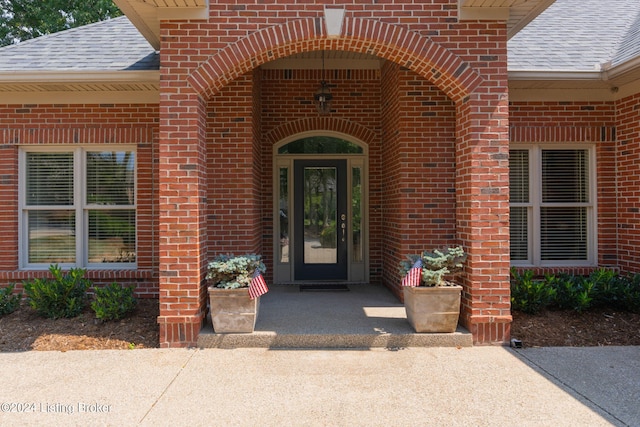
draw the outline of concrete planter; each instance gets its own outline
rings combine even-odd
[[[462,286],[454,286],[430,287],[404,287],[404,303],[406,311],[407,319],[416,332],[439,333],[454,333],[457,327],[460,310],[460,303]]]
[[[250,299],[248,292],[248,288],[228,289],[218,288],[211,286],[208,289],[210,304],[210,312],[214,330],[215,333],[252,333],[254,329],[259,309],[259,297],[255,299]]]

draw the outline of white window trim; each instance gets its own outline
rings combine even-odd
[[[524,267],[570,267],[597,266],[597,238],[598,234],[597,221],[597,172],[595,144],[587,143],[578,144],[574,143],[558,144],[511,144],[510,149],[529,150],[529,203],[511,203],[510,207],[526,207],[528,218],[528,246],[529,260],[511,260],[511,266]],[[589,203],[568,203],[561,206],[587,207],[587,228],[588,232],[587,249],[587,260],[579,260],[543,261],[541,255],[541,227],[540,208],[546,206],[542,201],[542,175],[541,154],[543,150],[587,150],[589,158],[589,170],[588,181]]]
[[[115,209],[133,209],[136,213],[136,255],[138,251],[138,238],[137,207],[138,191],[137,187],[138,163],[137,149],[136,145],[127,144],[117,145],[73,145],[21,146],[19,152],[19,183],[18,187],[19,205],[18,225],[19,233],[19,269],[24,270],[47,270],[51,264],[33,263],[28,263],[28,225],[26,219],[27,211],[44,210],[51,208],[47,206],[26,206],[26,154],[32,152],[50,153],[59,152],[72,152],[74,161],[74,204],[68,208],[75,211],[76,225],[76,230],[81,230],[80,238],[76,238],[76,263],[58,263],[64,269],[75,268],[82,268],[96,270],[128,270],[137,268],[137,255],[136,262],[128,263],[88,263],[88,211],[99,209],[114,209],[114,206],[107,206],[88,204],[85,199],[86,193],[86,179],[77,180],[77,177],[86,177],[86,152],[119,151],[129,151],[135,153],[134,176],[134,205],[120,205]],[[68,207],[56,206],[55,208],[64,209]]]

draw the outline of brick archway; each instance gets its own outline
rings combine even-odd
[[[351,121],[330,117],[315,117],[287,122],[272,130],[264,136],[265,142],[271,146],[291,136],[312,130],[317,131],[329,131],[349,135],[362,141],[369,145],[377,134],[366,127]]]
[[[189,76],[188,83],[201,96],[209,98],[234,79],[266,62],[301,52],[317,50],[339,50],[368,53],[391,61],[411,70],[437,86],[456,103],[473,92],[475,88],[482,84],[483,79],[469,64],[445,48],[420,34],[400,26],[367,19],[353,18],[346,18],[340,38],[328,38],[319,19],[308,18],[288,22],[282,25],[270,27],[254,33],[226,47],[206,61]]]

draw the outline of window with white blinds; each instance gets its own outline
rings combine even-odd
[[[134,149],[124,149],[120,146],[112,151],[87,148],[48,148],[36,147],[23,150],[21,157],[22,178],[20,187],[21,213],[21,266],[25,268],[40,268],[55,263],[71,266],[86,267],[130,268],[135,266],[136,254],[135,155]]]
[[[591,171],[595,170],[591,148],[562,148],[538,146],[530,146],[525,148],[513,148],[510,152],[510,217],[511,257],[513,265],[589,265],[595,263],[595,245],[594,180]]]

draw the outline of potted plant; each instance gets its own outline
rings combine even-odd
[[[208,264],[207,270],[208,290],[210,306],[210,313],[215,333],[251,333],[254,329],[259,309],[260,296],[268,291],[266,284],[262,276],[266,269],[260,255],[249,254],[240,256],[228,255],[220,255]]]
[[[458,322],[462,287],[451,280],[462,270],[466,255],[462,247],[457,247],[430,252],[425,251],[420,255],[410,255],[407,260],[401,262],[400,269],[404,277],[402,281],[405,307],[407,319],[416,332],[455,332]]]

